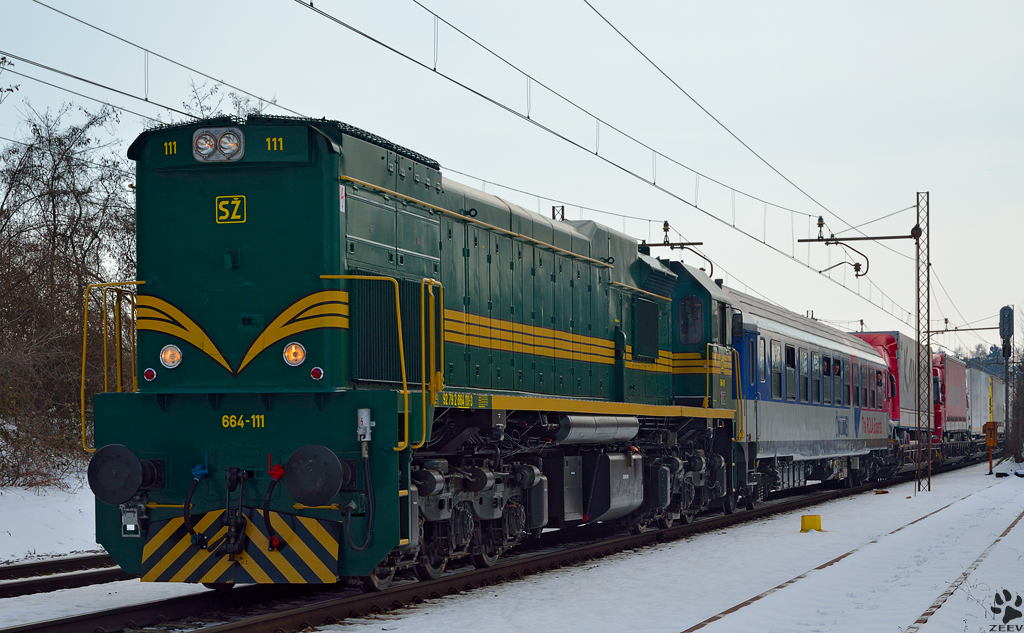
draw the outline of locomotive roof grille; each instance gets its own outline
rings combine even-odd
[[[296,122],[314,125],[325,125],[336,126],[341,133],[360,139],[378,146],[420,163],[435,170],[440,170],[441,166],[437,161],[419,153],[364,130],[336,120],[320,119],[279,115],[253,114],[244,119],[231,115],[226,115],[175,123],[161,124],[146,128],[145,133],[178,128],[197,126],[218,127],[252,124],[283,122]]]

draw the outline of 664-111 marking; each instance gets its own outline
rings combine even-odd
[[[249,426],[252,428],[265,428],[265,415],[259,414],[249,416],[239,415],[226,415],[222,417],[222,426],[225,428],[242,428]]]

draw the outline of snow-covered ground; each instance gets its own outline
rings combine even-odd
[[[905,633],[927,612],[934,611],[918,629],[924,633],[985,631],[1004,622],[990,611],[997,592],[1009,591],[1009,607],[1024,593],[1024,520],[999,538],[1024,511],[1024,478],[989,478],[986,464],[934,477],[932,491],[915,494],[913,483],[892,488],[888,494],[864,494],[773,518],[548,573],[520,581],[442,599],[370,619],[347,622],[324,630],[357,633],[386,630],[423,633],[473,630],[493,632],[586,630],[596,632],[658,631],[757,632],[872,631]],[[0,562],[99,549],[92,540],[93,499],[87,489],[73,493],[0,490]],[[124,582],[0,601],[0,625],[11,625],[198,591],[202,587]],[[825,532],[799,533],[801,513],[819,513]],[[1011,631],[1024,624],[1024,616],[1007,621]],[[951,585],[956,589],[934,610]]]
[[[94,498],[87,485],[79,485],[71,493],[54,489],[38,489],[0,488],[0,564],[62,555],[103,552],[94,537]]]

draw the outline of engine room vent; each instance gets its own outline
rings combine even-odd
[[[367,381],[400,383],[402,378],[394,301],[394,286],[389,282],[370,280],[352,280],[350,284],[350,318],[353,379]],[[407,383],[411,384],[421,382],[420,329],[420,288],[416,281],[398,279]],[[352,269],[351,275],[373,275],[378,274],[371,271]]]
[[[663,296],[670,296],[677,280],[677,275],[655,258],[638,252],[639,276],[640,288],[646,291]]]

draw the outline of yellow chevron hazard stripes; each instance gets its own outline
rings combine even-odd
[[[269,550],[267,532],[261,511],[244,507],[245,525],[245,549],[232,560],[218,547],[228,529],[224,522],[224,509],[191,517],[195,531],[205,536],[208,546],[204,548],[193,546],[182,517],[151,524],[150,536],[143,548],[142,565],[142,580],[146,582],[234,583],[334,583],[337,579],[340,533],[340,523],[271,512],[271,523],[282,544],[278,549]]]

